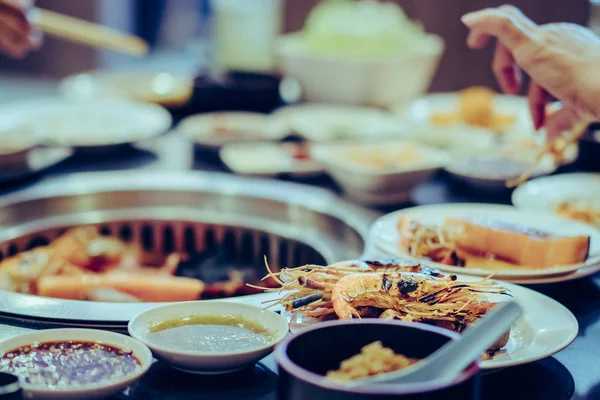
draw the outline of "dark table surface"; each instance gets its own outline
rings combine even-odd
[[[590,278],[559,284],[537,286],[533,288],[561,302],[575,314],[580,325],[579,335],[571,346],[552,357],[530,364],[486,374],[483,378],[483,399],[528,399],[533,400],[600,399],[600,274]],[[206,379],[177,372],[157,361],[141,382],[115,398],[122,400],[129,399],[235,399],[275,399],[277,383],[276,368],[272,357],[268,357],[264,362],[246,371],[232,375]],[[78,172],[133,169],[205,170],[225,171],[215,154],[204,152],[195,152],[190,144],[170,133],[154,142],[121,153],[95,157],[74,157],[49,170],[43,175],[14,184],[0,184],[0,194],[13,192],[54,176]],[[412,203],[379,210],[384,212],[406,206],[448,202],[484,202],[510,204],[510,193],[478,194],[449,180],[443,173],[416,188],[412,195]],[[334,184],[327,176],[299,182],[318,185],[339,192]]]

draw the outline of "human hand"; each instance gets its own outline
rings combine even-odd
[[[34,0],[0,0],[0,52],[5,54],[14,58],[24,58],[30,51],[37,50],[41,45],[43,36],[41,31],[30,23],[27,17],[27,12],[32,6]]]
[[[466,42],[470,48],[479,49],[485,47],[492,37],[497,38],[496,49],[492,64],[492,69],[503,91],[510,94],[516,94],[522,85],[522,70],[530,76],[531,80],[528,92],[529,106],[535,128],[546,127],[548,137],[552,138],[571,128],[578,122],[585,120],[600,120],[600,76],[596,73],[600,67],[600,38],[589,29],[574,24],[562,23],[537,25],[513,6],[504,6],[466,14],[461,20],[471,30]],[[564,107],[550,115],[546,116],[546,107],[552,96],[562,102]]]

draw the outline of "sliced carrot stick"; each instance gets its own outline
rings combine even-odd
[[[129,274],[110,273],[112,274],[86,274],[78,276],[44,276],[38,282],[38,294],[42,296],[78,300],[83,300],[89,291],[100,287],[111,288],[130,295],[146,302],[168,302],[197,300],[204,289],[204,283],[197,279],[164,275]]]

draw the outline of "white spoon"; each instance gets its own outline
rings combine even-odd
[[[394,384],[402,384],[431,381],[449,382],[453,380],[466,368],[477,359],[493,344],[510,329],[511,325],[522,315],[522,309],[517,302],[511,301],[502,303],[496,306],[486,315],[466,330],[461,336],[460,340],[452,340],[425,359],[418,362],[407,368],[397,371],[376,375],[368,378],[352,381],[351,386],[377,383]]]

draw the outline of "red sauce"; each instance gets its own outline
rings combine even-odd
[[[140,362],[131,352],[107,345],[94,342],[74,341],[61,341],[57,342],[48,342],[24,346],[5,353],[0,357],[0,371],[8,372],[18,376],[26,382],[37,385],[44,385],[50,387],[64,387],[91,384],[108,381],[130,375],[140,367]]]

